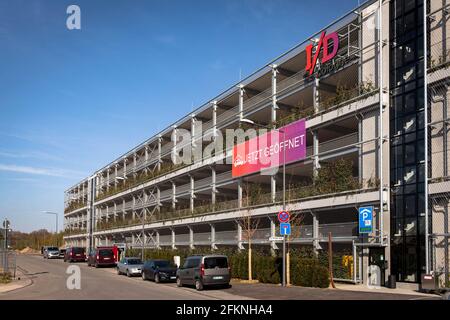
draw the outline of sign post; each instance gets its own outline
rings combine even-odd
[[[360,207],[359,210],[359,233],[362,234],[369,234],[373,232],[373,214],[374,210],[373,206],[370,206],[366,207]]]
[[[285,210],[285,201],[283,201],[283,210],[279,212],[278,217],[278,219],[280,223],[280,235],[282,236],[283,240],[283,270],[282,285],[286,287],[286,235],[290,235],[291,231],[291,227],[289,222],[288,221],[290,220],[290,216],[289,212]],[[283,170],[283,174],[285,174],[285,170]],[[283,200],[284,198],[284,193],[283,195]]]

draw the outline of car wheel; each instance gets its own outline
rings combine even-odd
[[[128,269],[127,269],[126,273],[127,277],[131,277],[131,275]]]
[[[95,263],[95,268],[98,268],[99,267],[98,263]]]
[[[117,275],[121,275],[120,269],[118,267],[117,270]]]
[[[200,279],[197,279],[195,282],[195,287],[197,291],[199,291],[203,290],[203,284]]]
[[[147,279],[144,272],[142,270],[141,277],[142,275],[142,280],[146,281]]]
[[[160,283],[160,277],[158,273],[156,274],[155,275],[154,279],[155,283]]]
[[[176,279],[176,283],[177,287],[182,287],[183,285],[181,280],[178,276]]]

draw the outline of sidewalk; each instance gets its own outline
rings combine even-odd
[[[14,290],[22,288],[28,286],[32,284],[32,280],[27,276],[23,274],[23,272],[19,269],[17,269],[16,274],[16,278],[11,281],[10,283],[6,284],[0,284],[0,294],[6,293]]]
[[[413,290],[401,288],[392,289],[384,287],[374,288],[370,288],[365,285],[359,284],[356,285],[354,284],[335,283],[336,289],[333,290],[339,290],[357,292],[365,292],[390,294],[407,295],[413,295],[425,297],[440,297],[437,295],[424,293]]]
[[[325,289],[294,286],[284,287],[278,284],[265,284],[261,283],[253,284],[248,284],[237,281],[232,281],[232,288],[228,290],[232,294],[249,297],[257,299],[280,300],[438,300],[442,299],[438,295],[425,294],[403,289],[390,289],[386,288],[378,289],[370,289],[364,286],[344,284],[338,284],[336,289],[330,288]]]

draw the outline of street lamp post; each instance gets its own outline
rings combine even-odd
[[[287,210],[286,209],[286,159],[286,146],[283,145],[283,188],[282,205],[283,211]],[[283,134],[283,144],[285,143],[285,131],[276,128],[272,128],[269,126],[259,124],[249,119],[240,119],[240,122],[245,123],[259,127],[271,130],[275,130]],[[283,271],[282,280],[282,286],[286,286],[286,235],[283,235],[283,252],[282,267]]]
[[[57,235],[58,231],[58,213],[49,211],[43,211],[43,213],[48,214],[50,214],[55,215],[56,219],[56,226],[55,231]]]

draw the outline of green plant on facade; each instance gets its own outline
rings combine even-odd
[[[87,204],[81,201],[71,201],[68,206],[64,209],[64,213],[66,213],[71,212],[86,206]]]
[[[126,190],[144,183],[163,175],[168,173],[179,169],[186,166],[185,164],[162,163],[160,170],[151,171],[143,172],[137,175],[128,178],[124,180],[116,186],[111,186],[108,190],[102,191],[96,198],[96,202]]]

